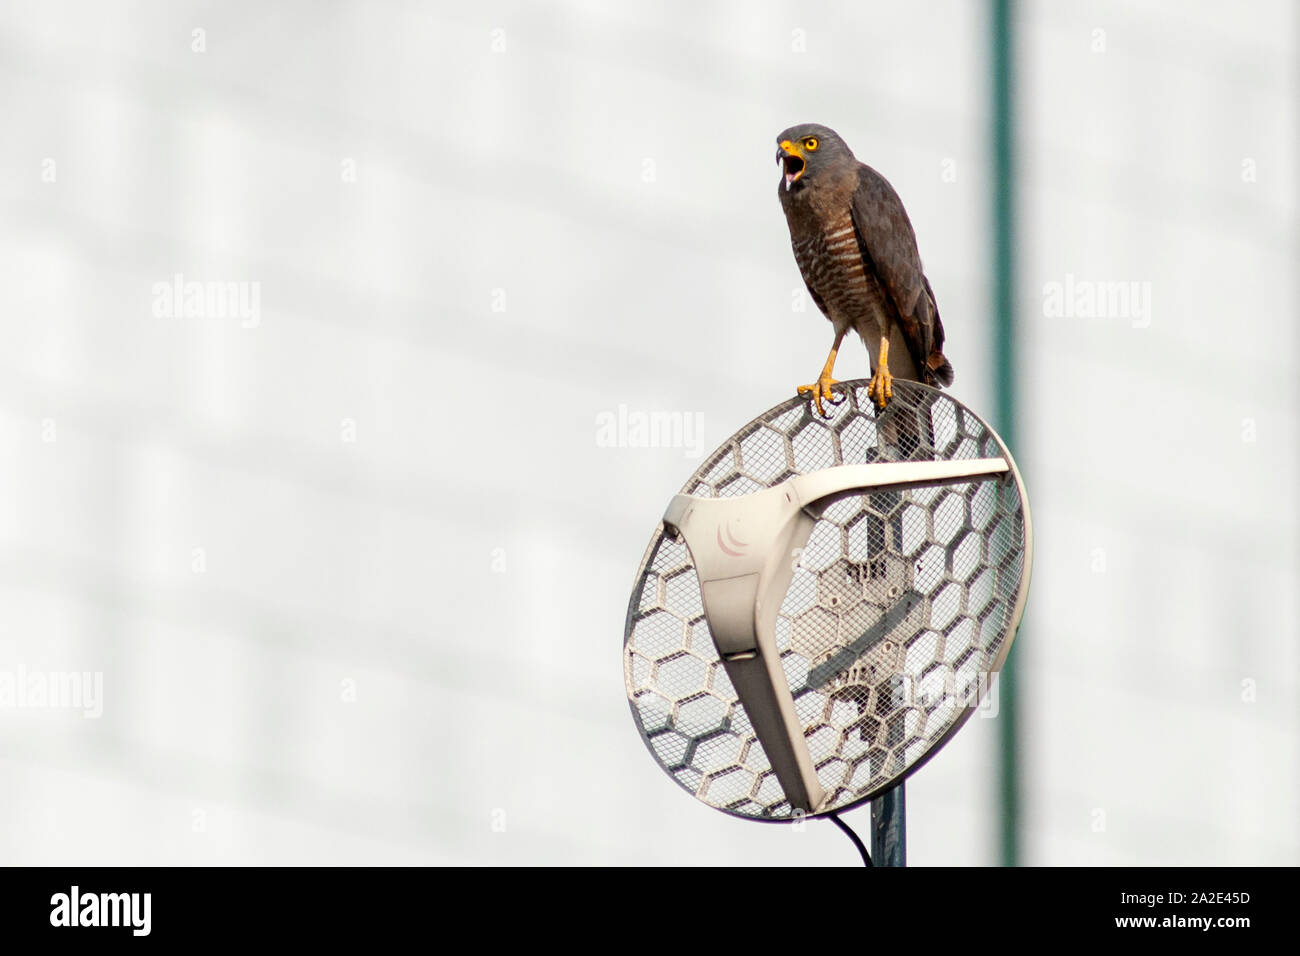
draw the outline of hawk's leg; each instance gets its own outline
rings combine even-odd
[[[892,395],[892,376],[888,369],[887,363],[889,343],[889,330],[884,330],[881,337],[879,356],[876,370],[868,384],[868,397],[875,399],[880,408],[884,408]]]
[[[829,417],[822,408],[822,401],[825,400],[837,405],[841,399],[836,398],[832,391],[832,386],[839,383],[832,376],[837,353],[846,332],[841,330],[836,335],[823,369],[816,383],[798,386],[797,393],[801,395],[811,393],[818,413],[825,417]]]

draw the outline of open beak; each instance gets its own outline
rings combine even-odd
[[[804,154],[799,145],[789,140],[784,140],[779,145],[780,149],[777,154],[777,162],[783,165],[785,184],[787,192],[803,176],[806,166]]]

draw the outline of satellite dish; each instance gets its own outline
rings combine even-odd
[[[841,400],[824,419],[806,398],[792,398],[752,420],[712,453],[669,504],[647,547],[631,596],[624,636],[625,685],[636,727],[655,760],[674,781],[702,802],[739,818],[779,822],[844,811],[889,790],[933,755],[984,702],[1013,642],[1027,596],[1032,553],[1031,523],[1025,488],[1005,444],[983,420],[948,394],[917,383],[895,380],[893,400],[881,411],[868,397],[865,379],[837,385]]]

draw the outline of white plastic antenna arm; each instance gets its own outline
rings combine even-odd
[[[671,500],[663,519],[665,526],[681,533],[691,554],[699,580],[705,616],[719,656],[792,808],[812,812],[828,797],[819,782],[775,644],[775,623],[800,555],[822,508],[837,496],[867,490],[901,489],[954,482],[1006,473],[1010,467],[1004,458],[948,461],[896,462],[837,466],[793,477],[764,491],[731,498],[704,498],[680,493]]]

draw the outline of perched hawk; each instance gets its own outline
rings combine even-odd
[[[815,384],[797,387],[800,394],[811,393],[819,413],[824,414],[821,400],[836,401],[830,388],[838,382],[832,377],[837,352],[848,329],[856,329],[868,350],[873,370],[867,393],[883,408],[892,396],[892,376],[944,386],[953,382],[953,368],[943,354],[944,332],[931,286],[924,275],[913,228],[900,199],[884,176],[857,160],[839,135],[825,126],[806,124],[787,129],[778,136],[777,162],[784,168],[778,194],[788,223],[795,258],[812,298],[834,326],[835,338],[823,370]]]

